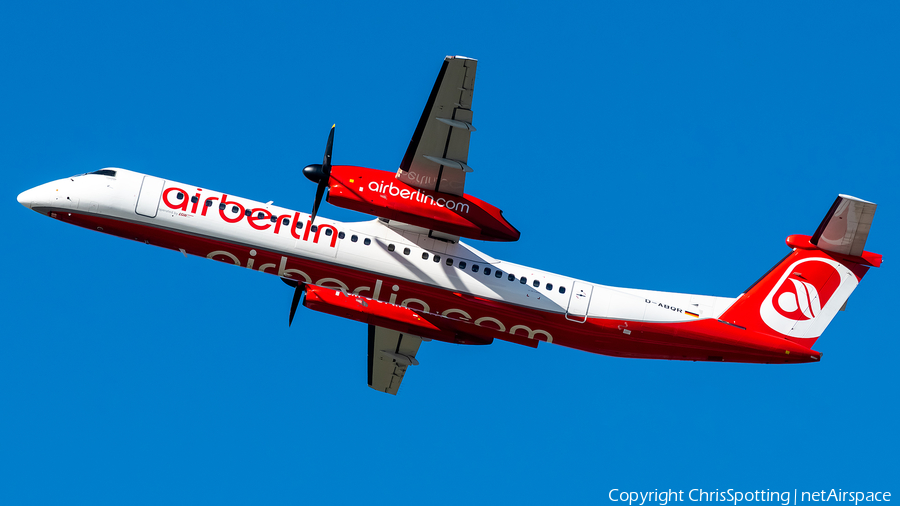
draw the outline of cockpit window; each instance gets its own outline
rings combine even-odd
[[[90,172],[84,175],[103,175],[112,177],[116,177],[116,171],[111,169],[103,169],[92,172]]]

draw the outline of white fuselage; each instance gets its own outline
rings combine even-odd
[[[391,291],[386,287],[353,286],[336,276],[316,279],[297,269],[286,268],[285,261],[261,263],[255,259],[255,250],[263,250],[290,257],[300,257],[323,264],[386,276],[433,288],[506,303],[528,309],[571,316],[573,322],[584,321],[585,317],[654,322],[679,322],[719,317],[736,299],[611,287],[590,283],[531,267],[495,259],[462,242],[452,243],[433,239],[411,226],[409,231],[390,226],[378,220],[344,223],[317,216],[315,233],[310,229],[308,214],[172,181],[165,181],[122,169],[115,169],[115,177],[93,174],[63,179],[39,186],[20,195],[19,200],[35,210],[69,211],[100,216],[215,240],[252,249],[244,254],[221,247],[208,251],[206,257],[259,271],[386,300]],[[408,301],[401,294],[390,301],[403,305],[428,303],[420,300]],[[251,211],[253,217],[241,216],[235,210]]]

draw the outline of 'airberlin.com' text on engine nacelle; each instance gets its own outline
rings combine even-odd
[[[499,209],[470,195],[459,196],[412,187],[396,179],[392,172],[353,166],[333,166],[330,174],[328,202],[337,206],[401,222],[466,238],[491,241],[517,241],[521,233],[504,219]]]

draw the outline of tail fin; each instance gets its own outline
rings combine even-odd
[[[840,194],[813,236],[793,235],[788,237],[786,243],[794,250],[736,300],[734,304],[721,315],[720,320],[755,331],[783,337],[810,348],[840,310],[870,267],[880,267],[881,255],[863,251],[877,204]]]

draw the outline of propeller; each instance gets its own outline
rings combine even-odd
[[[301,298],[305,290],[305,284],[285,278],[281,278],[284,283],[295,288],[291,305],[289,316],[289,327],[290,327],[294,318],[296,310],[301,300]]]
[[[303,173],[306,178],[318,185],[315,199],[311,215],[311,224],[314,222],[318,209],[325,191],[328,186],[332,164],[331,164],[333,140],[334,136],[335,125],[333,125],[328,138],[322,164],[312,164],[307,166],[303,169]]]

